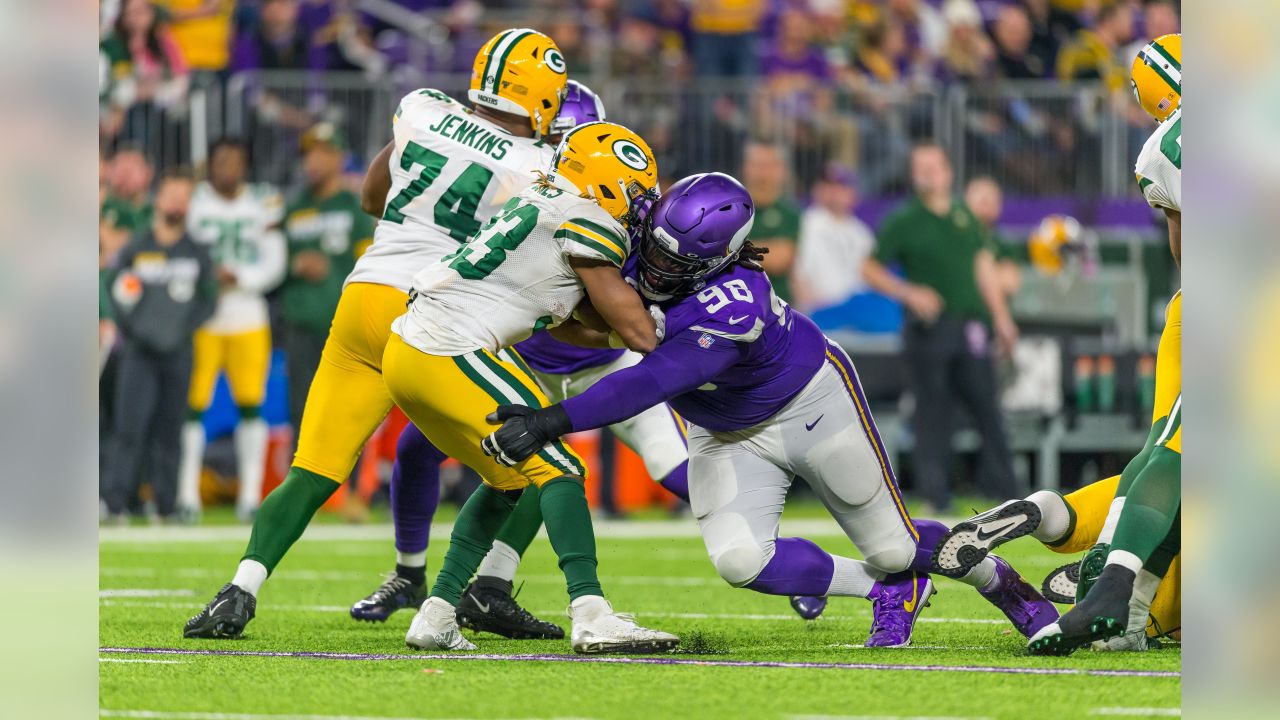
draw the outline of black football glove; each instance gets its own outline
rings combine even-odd
[[[519,405],[501,405],[485,419],[494,424],[502,422],[502,426],[482,440],[481,447],[483,452],[505,466],[512,466],[523,461],[571,430],[572,426],[568,416],[558,403],[547,408],[537,409]]]

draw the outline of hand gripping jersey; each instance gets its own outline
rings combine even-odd
[[[1138,183],[1147,201],[1152,207],[1169,209],[1181,213],[1181,110],[1177,109],[1167,120],[1160,124],[1145,143],[1136,162],[1135,171]]]
[[[269,324],[267,304],[263,296],[283,280],[287,261],[287,250],[284,238],[278,228],[282,218],[284,205],[281,196],[266,185],[244,184],[234,198],[228,199],[217,193],[209,183],[203,181],[195,188],[188,216],[188,227],[194,240],[207,248],[215,264],[231,270],[236,276],[236,285],[221,292],[215,313],[202,329],[215,334],[235,334],[262,328]]]
[[[778,299],[765,273],[735,266],[713,278],[700,293],[659,303],[666,316],[665,335],[658,348],[638,365],[603,379],[583,394],[563,402],[576,430],[611,423],[665,400],[682,417],[695,425],[713,431],[730,431],[752,427],[775,415],[805,387],[824,363],[827,341],[814,323]]]
[[[471,241],[439,261],[428,265],[412,278],[413,299],[409,311],[394,322],[392,329],[411,346],[433,355],[454,356],[482,349],[496,352],[528,337],[533,331],[556,325],[568,318],[585,295],[584,288],[568,261],[571,256],[600,260],[622,267],[629,253],[628,237],[622,226],[592,200],[578,195],[576,190],[539,183],[512,198]]]
[[[358,261],[346,281],[385,284],[408,292],[414,272],[456,250],[478,232],[510,198],[530,184],[534,171],[549,169],[553,148],[535,139],[514,136],[436,90],[422,89],[403,97],[393,123],[394,147],[390,160],[392,183],[382,218],[376,227],[373,244]]]

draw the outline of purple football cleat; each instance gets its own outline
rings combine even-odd
[[[998,556],[990,555],[996,564],[997,587],[990,591],[979,591],[982,596],[1003,612],[1023,636],[1030,638],[1043,628],[1057,620],[1059,616],[1057,608],[1032,586],[1026,582],[1008,562]]]
[[[790,601],[791,606],[796,613],[804,620],[814,620],[821,616],[827,605],[828,601],[826,597],[814,596],[791,596]]]
[[[887,577],[874,585],[868,597],[873,606],[873,617],[870,635],[865,643],[865,647],[904,647],[910,644],[914,624],[936,590],[928,575],[910,571],[904,571]]]

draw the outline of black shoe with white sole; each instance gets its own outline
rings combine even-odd
[[[1047,626],[1034,635],[1027,646],[1031,655],[1069,656],[1073,651],[1099,640],[1107,640],[1125,635],[1135,576],[1133,571],[1118,565],[1108,565],[1086,596],[1056,622]]]
[[[1058,604],[1075,604],[1077,589],[1080,578],[1080,562],[1078,561],[1060,567],[1051,572],[1045,579],[1042,585],[1042,593],[1046,599]]]
[[[1034,531],[1041,522],[1041,512],[1034,503],[1024,500],[1013,500],[958,524],[941,538],[934,550],[932,567],[934,572],[953,578],[962,577],[986,557],[991,550],[1009,541],[1026,535]]]
[[[183,634],[187,638],[229,639],[240,637],[246,625],[255,616],[256,598],[248,592],[233,584],[229,583],[222,587],[216,596],[200,613],[193,617],[185,624]]]
[[[474,630],[489,632],[512,639],[562,639],[565,635],[564,630],[555,624],[539,619],[520,606],[515,600],[510,582],[488,577],[479,577],[467,587],[456,609],[456,616],[459,626]]]

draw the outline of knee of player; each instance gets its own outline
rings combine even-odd
[[[915,559],[916,551],[916,545],[904,541],[867,553],[864,560],[876,569],[888,573],[896,573],[907,569]]]
[[[736,587],[742,587],[752,582],[763,570],[768,561],[767,553],[765,549],[753,543],[748,544],[744,543],[732,546],[713,556],[712,561],[719,575],[729,584]]]

